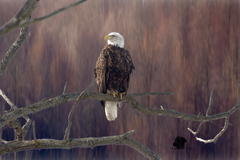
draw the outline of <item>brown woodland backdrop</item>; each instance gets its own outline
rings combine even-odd
[[[213,98],[212,107],[209,114],[215,114],[229,110],[237,103],[240,96],[240,2],[235,0],[102,0],[88,0],[87,2],[47,20],[30,26],[30,35],[9,65],[2,77],[0,83],[0,87],[17,106],[23,107],[44,99],[50,98],[61,94],[66,81],[68,81],[67,93],[83,91],[94,79],[93,72],[98,55],[107,42],[103,39],[105,35],[113,31],[121,33],[125,39],[125,48],[129,50],[136,68],[131,79],[129,93],[163,91],[174,92],[173,96],[162,96],[140,97],[136,98],[144,105],[153,108],[160,108],[161,104],[165,108],[196,115],[205,115],[207,108],[211,91],[213,91]],[[80,102],[73,116],[73,125],[70,138],[80,138],[93,136],[97,137],[121,134],[134,129],[138,130],[131,137],[150,148],[164,159],[207,159],[211,160],[228,159],[238,159],[240,155],[240,125],[239,110],[230,117],[230,126],[216,144],[204,144],[195,140],[194,136],[187,130],[188,122],[169,117],[150,116],[144,115],[145,119],[140,118],[126,103],[119,110],[118,118],[113,122],[107,121],[103,108],[98,100],[87,100]],[[2,156],[1,160],[15,159],[19,160],[26,159],[40,160],[45,159],[65,160],[86,159],[120,159],[145,159],[141,154],[126,146],[109,145],[92,149],[46,150],[23,151]],[[67,103],[29,116],[36,122],[36,138],[51,138],[62,139],[67,125],[67,117],[73,103]],[[0,0],[0,27],[17,13],[26,0]],[[60,0],[41,0],[32,17],[40,17],[70,3],[70,1]],[[224,127],[223,119],[205,124],[198,136],[207,139],[212,138]],[[2,58],[19,33],[19,29],[0,39],[0,58]],[[181,150],[174,149],[173,144],[174,140],[178,135],[186,138],[186,148]],[[0,132],[3,139],[8,140],[14,139],[14,131],[6,126]],[[0,114],[11,108],[0,98]],[[33,139],[31,128],[26,139]],[[191,128],[196,129],[199,123],[191,123]],[[95,84],[93,90],[97,91]]]

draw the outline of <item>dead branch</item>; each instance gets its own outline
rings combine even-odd
[[[4,35],[18,28],[26,27],[29,25],[21,26],[19,25],[22,23],[26,23],[23,20],[30,16],[33,11],[37,6],[37,4],[39,0],[28,0],[20,10],[17,14],[17,15],[13,17],[10,21],[4,24],[0,29],[0,38]]]
[[[37,6],[37,4],[39,0],[28,0],[21,9],[16,16],[15,16],[8,22],[3,26],[0,29],[0,38],[6,34],[15,30],[19,28],[21,28],[32,24],[35,23],[39,22],[54,16],[66,10],[76,6],[86,1],[87,0],[81,0],[59,9],[58,10],[51,13],[45,16],[38,18],[36,18],[30,21],[24,22],[22,22],[22,20],[30,15]]]
[[[23,133],[22,135],[23,132],[20,124],[18,120],[16,119],[14,120],[9,122],[8,125],[9,127],[13,128],[17,136],[17,141],[22,141],[23,139]]]
[[[236,105],[231,109],[229,111],[217,114],[207,116],[197,115],[193,115],[180,112],[172,110],[164,109],[155,109],[146,107],[141,104],[135,99],[131,96],[130,95],[126,95],[125,97],[124,95],[122,101],[127,103],[140,112],[149,115],[163,116],[167,116],[171,117],[178,118],[189,121],[206,122],[225,118],[230,115],[234,113],[240,106],[240,105]],[[77,100],[77,99],[82,92],[76,92],[78,93],[74,93],[62,94],[59,96],[38,102],[28,106],[11,111],[8,112],[3,114],[0,119],[0,129],[4,126],[9,122],[24,115],[26,115],[33,114],[46,109],[51,108],[70,101]],[[82,95],[80,99],[81,100],[92,99],[104,101],[119,101],[121,100],[110,95],[94,92],[90,90],[86,90]],[[151,93],[140,93],[144,95],[148,95]]]
[[[0,145],[0,155],[2,155],[11,152],[16,152],[29,149],[53,149],[59,148],[63,149],[78,148],[93,148],[97,146],[112,145],[125,145],[130,147],[138,151],[146,157],[152,160],[160,160],[161,158],[148,148],[142,145],[138,142],[127,137],[129,135],[135,132],[135,130],[133,130],[128,132],[121,135],[102,137],[98,138],[94,137],[85,138],[73,139],[65,140],[45,139],[39,139],[19,142],[15,141],[8,142],[2,145]]]
[[[14,129],[17,136],[17,140],[20,141],[24,140],[25,135],[26,135],[31,124],[31,119],[26,115],[24,115],[23,118],[25,118],[26,122],[24,126],[22,128],[18,120],[16,119],[13,120],[8,123],[9,127],[13,128]],[[0,94],[7,103],[11,106],[11,110],[17,110],[18,108],[5,94],[0,88]]]
[[[190,127],[187,128],[194,136],[198,134],[200,132],[201,128],[204,123],[205,122],[201,122],[199,125],[198,129],[197,129],[195,133]]]
[[[72,121],[72,114],[77,105],[80,100],[93,99],[105,101],[120,101],[120,99],[107,94],[104,94],[91,91],[90,88],[95,82],[94,80],[89,87],[82,92],[76,93],[70,93],[66,94],[65,92],[59,96],[45,100],[39,102],[26,107],[4,113],[0,119],[0,127],[3,127],[7,123],[17,118],[21,117],[25,115],[32,114],[42,110],[57,106],[62,103],[67,102],[74,100],[78,100],[77,101],[72,108],[69,114],[68,121],[68,125],[66,129],[63,141],[69,141],[69,137]],[[156,91],[155,93],[151,93],[131,94],[123,96],[122,101],[127,103],[134,109],[142,113],[149,114],[147,115],[168,116],[178,118],[190,121],[196,121],[201,122],[196,132],[192,131],[189,127],[188,129],[192,134],[196,135],[200,130],[203,124],[203,123],[211,121],[225,118],[225,124],[223,128],[214,138],[215,139],[206,140],[196,137],[196,140],[206,143],[211,143],[216,142],[219,137],[225,132],[229,123],[229,116],[235,112],[240,106],[239,104],[235,106],[227,112],[217,114],[213,115],[208,115],[209,110],[211,106],[212,96],[211,93],[210,102],[205,116],[197,115],[192,115],[172,110],[164,109],[162,106],[160,109],[156,109],[148,108],[139,103],[136,99],[135,99],[130,95],[150,95],[154,94],[154,95],[158,94]],[[160,95],[170,95],[168,94],[163,94],[163,92],[159,92]]]
[[[196,141],[197,140],[204,143],[214,143],[212,142],[216,143],[218,139],[226,130],[228,126],[229,122],[229,118],[230,114],[229,115],[225,115],[225,120],[224,127],[222,129],[213,139],[205,140],[201,138],[196,137]],[[196,132],[195,132],[191,129],[189,127],[187,128],[194,136],[198,134],[201,129],[202,125],[206,122],[202,121],[200,122],[202,123],[200,123],[198,128]],[[209,105],[206,112],[206,117],[209,116],[208,113],[211,107],[212,101],[212,91],[210,97],[209,101]]]
[[[143,155],[147,158],[151,160],[159,160],[161,159],[158,155],[148,148],[140,143],[128,137],[127,137],[123,140],[123,144],[127,145],[132,148],[134,149]]]
[[[159,95],[173,95],[173,93],[169,92],[153,92],[149,93],[138,93],[128,94],[128,96],[133,96],[131,97],[140,96],[146,96]]]
[[[11,46],[10,48],[6,53],[0,64],[0,79],[9,62],[13,59],[17,52],[17,51],[22,44],[25,40],[28,35],[29,31],[29,27],[28,26],[21,28],[20,33],[20,34],[16,40]],[[28,17],[23,21],[28,21],[30,19],[30,15],[29,17]]]
[[[224,127],[222,129],[213,139],[204,140],[204,139],[196,137],[196,141],[197,140],[206,144],[207,143],[214,143],[212,142],[216,143],[218,139],[227,129],[229,122],[229,117],[228,115],[225,119]]]

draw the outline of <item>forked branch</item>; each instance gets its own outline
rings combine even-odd
[[[216,143],[218,139],[227,129],[229,122],[230,111],[229,110],[229,114],[226,114],[225,117],[225,121],[224,126],[220,132],[212,139],[205,140],[201,138],[197,137],[196,136],[196,140],[197,140],[204,143],[214,143],[212,142]],[[200,132],[202,125],[206,122],[208,121],[201,121],[201,123],[200,123],[198,128],[196,132],[195,132],[190,128],[188,127],[187,129],[195,136]],[[209,105],[206,112],[206,117],[209,116],[208,114],[211,107],[212,101],[212,93],[214,92],[211,92],[211,95],[209,101]]]
[[[30,15],[37,6],[37,4],[39,0],[28,0],[21,9],[16,16],[15,16],[8,22],[3,26],[0,29],[0,38],[6,34],[15,30],[19,28],[21,28],[44,20],[54,16],[66,10],[76,6],[86,1],[87,0],[81,0],[64,7],[59,9],[58,10],[51,13],[42,17],[33,19],[33,20],[25,22],[22,22],[22,20]]]

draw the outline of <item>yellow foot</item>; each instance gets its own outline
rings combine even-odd
[[[113,95],[114,99],[116,96],[117,95],[119,94],[116,92],[112,92],[108,90],[107,89],[107,94],[109,94]]]
[[[120,99],[122,99],[122,95],[127,93],[125,92],[121,92],[123,93],[119,93],[120,97]]]

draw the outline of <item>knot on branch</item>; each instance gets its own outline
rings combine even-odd
[[[12,121],[11,121],[8,123],[9,127],[14,128],[15,132],[17,136],[17,141],[22,141],[23,139],[23,131],[21,127],[20,122],[16,119]]]
[[[118,136],[117,141],[118,144],[120,144],[125,140],[127,136],[135,132],[136,132],[136,130],[132,130],[130,131]]]

